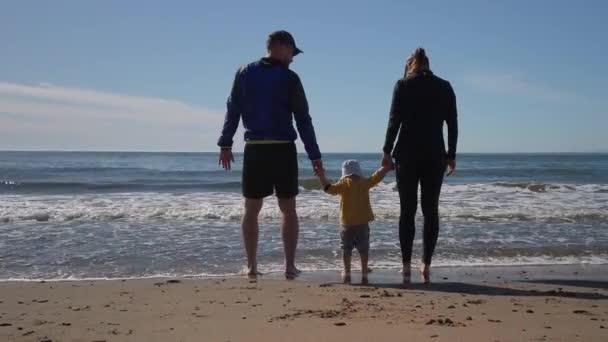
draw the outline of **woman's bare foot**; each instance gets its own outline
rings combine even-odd
[[[295,267],[289,267],[291,268],[286,268],[285,273],[285,275],[286,279],[290,280],[294,279],[301,274],[302,271],[298,269]]]
[[[426,284],[430,283],[430,265],[425,264],[420,267],[420,272],[424,282]]]
[[[402,275],[404,284],[409,284],[411,281],[411,265],[407,264],[408,265],[404,265],[400,272]]]

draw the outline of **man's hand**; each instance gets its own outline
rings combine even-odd
[[[323,163],[321,159],[317,160],[315,160],[311,161],[311,163],[314,175],[319,176],[320,174],[320,172],[324,172]]]
[[[235,161],[233,154],[231,149],[221,149],[219,157],[219,160],[218,165],[222,165],[222,167],[226,170],[231,170],[231,163]]]
[[[392,158],[390,154],[386,153],[384,153],[381,163],[381,166],[390,170],[394,170],[395,168],[395,166]]]
[[[451,159],[446,159],[447,171],[447,176],[451,176],[455,171],[456,167],[456,163],[455,160]]]

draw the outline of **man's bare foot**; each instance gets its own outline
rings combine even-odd
[[[420,266],[420,272],[424,282],[426,284],[430,283],[430,265],[425,265],[427,264]]]
[[[361,285],[367,286],[368,284],[369,286],[369,281],[367,276],[366,274],[362,276],[361,281]]]
[[[260,272],[256,270],[258,269],[254,268],[252,268],[244,267],[242,273],[240,274],[246,275],[250,279],[255,279],[259,276],[264,275]]]
[[[349,272],[344,272],[344,270],[341,274],[342,280],[344,284],[350,284],[351,282],[351,273]]]

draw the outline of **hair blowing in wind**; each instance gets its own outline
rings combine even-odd
[[[423,47],[418,47],[414,51],[407,60],[406,63],[405,71],[404,75],[406,78],[417,73],[421,71],[430,69],[429,60]]]

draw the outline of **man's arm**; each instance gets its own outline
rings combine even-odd
[[[403,108],[404,104],[402,100],[403,84],[401,80],[396,83],[394,88],[392,100],[390,109],[388,126],[387,128],[384,146],[383,151],[386,155],[390,155],[393,149],[395,140],[401,126],[401,113],[403,112]]]
[[[239,124],[241,113],[242,105],[240,85],[240,79],[241,69],[239,69],[236,74],[230,95],[227,101],[227,110],[220,138],[218,140],[218,146],[224,149],[231,149],[233,143],[233,139]]]
[[[321,154],[317,142],[315,132],[309,112],[309,108],[305,92],[299,77],[295,72],[291,72],[290,87],[290,99],[291,111],[293,112],[296,123],[296,127],[303,142],[310,161],[317,161],[321,159]]]
[[[448,111],[446,119],[446,122],[448,130],[448,159],[455,160],[456,156],[458,135],[457,105],[456,101],[456,97],[452,87],[448,84]]]

